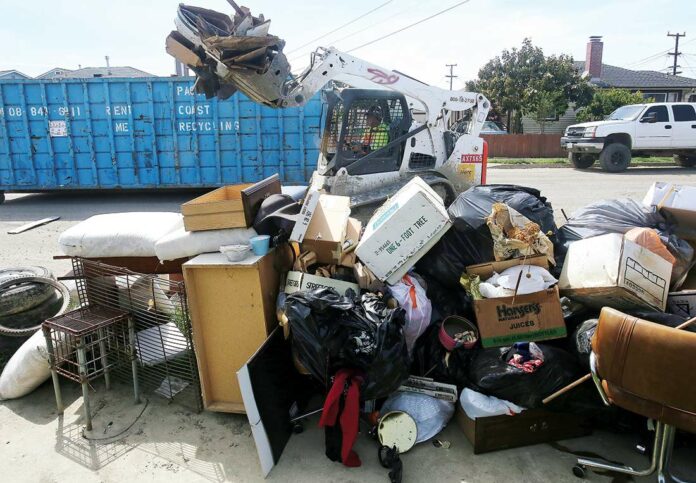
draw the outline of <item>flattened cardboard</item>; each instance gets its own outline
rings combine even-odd
[[[192,67],[199,67],[203,65],[203,63],[199,56],[192,50],[194,46],[192,42],[185,38],[182,34],[177,31],[172,31],[166,39],[165,46],[166,52],[185,64]]]
[[[451,221],[441,199],[427,183],[418,177],[414,178],[383,204],[370,220],[356,251],[357,256],[365,266],[371,270],[377,278],[391,284],[398,282],[403,276],[445,233],[451,226]]]
[[[474,300],[474,310],[482,344],[484,348],[504,346],[521,341],[538,341],[558,338],[566,336],[566,328],[562,313],[558,288],[554,287],[536,293],[505,297]],[[535,265],[548,269],[548,260],[544,255],[485,263],[467,267],[467,274],[479,275],[482,281],[492,276],[494,272],[499,273],[508,268],[520,265]]]
[[[293,230],[290,237],[290,241],[301,243],[303,240],[310,223],[315,210],[318,203],[320,194],[318,190],[314,189],[310,189],[306,194],[303,203],[298,219],[294,226]]]
[[[318,263],[333,264],[338,264],[341,259],[343,243],[346,237],[347,226],[350,215],[350,197],[321,194],[302,241],[302,251],[313,251],[316,255]]]
[[[672,265],[661,257],[618,234],[608,234],[574,242],[570,245],[559,282],[559,286],[561,293],[595,308],[609,306],[620,310],[641,307],[665,311]]]
[[[285,293],[290,294],[299,291],[304,291],[313,290],[319,288],[334,288],[339,294],[344,295],[349,290],[353,290],[356,294],[360,294],[360,288],[357,284],[329,278],[325,277],[321,277],[296,271],[289,271],[286,278]]]

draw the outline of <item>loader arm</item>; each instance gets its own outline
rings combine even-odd
[[[377,86],[398,92],[421,103],[426,115],[426,124],[433,128],[441,118],[446,123],[450,112],[473,109],[471,135],[478,136],[490,108],[490,102],[481,94],[461,90],[450,91],[425,84],[402,74],[381,67],[332,48],[319,48],[312,54],[312,62],[306,70],[287,85],[289,89],[282,97],[280,103],[282,107],[303,105],[330,81],[339,80],[350,83],[351,78],[369,81]]]

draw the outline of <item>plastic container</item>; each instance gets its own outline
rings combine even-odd
[[[269,250],[270,246],[270,236],[266,235],[258,235],[250,239],[251,247],[255,255],[259,256],[263,256],[267,254]]]
[[[448,316],[443,322],[439,334],[439,339],[442,345],[449,351],[455,350],[460,347],[467,349],[473,348],[479,340],[479,333],[477,327],[470,321],[464,317],[456,316]],[[454,338],[456,334],[461,333],[466,331],[473,332],[475,338],[470,341],[459,341]]]
[[[232,262],[235,262],[243,260],[249,256],[251,251],[249,245],[227,245],[218,247],[220,252],[226,255],[227,259]]]

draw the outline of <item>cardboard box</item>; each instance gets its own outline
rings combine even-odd
[[[625,239],[621,234],[608,234],[573,242],[568,250],[559,282],[561,294],[571,297],[592,307],[600,309],[606,305],[620,310],[641,307],[665,311],[672,269],[672,265],[661,257],[633,242]]]
[[[473,447],[474,455],[494,451],[567,439],[584,436],[591,434],[591,426],[586,418],[576,414],[551,412],[541,409],[530,409],[513,416],[503,415],[472,419],[467,416],[459,403],[454,416],[458,425]]]
[[[289,239],[300,244],[303,240],[310,223],[313,215],[318,203],[320,195],[319,191],[315,189],[309,189],[305,196],[298,219],[294,226]]]
[[[362,223],[358,220],[354,218],[349,218],[346,229],[346,234],[343,246],[343,251],[340,260],[338,264],[345,267],[352,268],[355,264],[357,260],[357,256],[355,250],[360,239],[360,235],[362,228]]]
[[[656,207],[665,217],[669,221],[677,224],[677,235],[688,240],[696,240],[696,187],[688,186],[676,185],[672,183],[655,182],[648,191],[642,203],[647,207]]]
[[[233,228],[242,228],[249,227],[253,224],[257,211],[264,199],[272,194],[281,194],[281,184],[278,176],[274,175],[254,184],[246,184],[232,185],[219,188],[183,204],[180,209],[184,217],[184,224],[186,231],[200,231]]]
[[[538,341],[558,338],[566,336],[566,327],[563,317],[558,288],[554,287],[534,293],[514,296],[474,300],[474,310],[482,344],[485,348],[504,346],[520,341]],[[536,256],[482,264],[467,267],[467,273],[480,276],[482,282],[492,276],[494,272],[499,273],[508,268],[520,265],[535,265],[548,269],[548,262],[545,254]]]
[[[348,289],[353,290],[356,294],[360,294],[360,289],[357,284],[329,278],[317,276],[296,271],[290,271],[287,275],[285,290],[286,295],[299,291],[313,290],[319,288],[335,288],[339,294],[344,295]]]
[[[301,242],[302,251],[313,251],[316,255],[318,263],[331,264],[338,264],[341,260],[343,244],[346,238],[347,225],[350,214],[350,197],[321,194],[308,226]]]
[[[452,226],[446,209],[441,199],[430,186],[419,177],[415,177],[382,205],[369,221],[362,238],[356,250],[357,256],[375,275],[379,279],[391,284],[398,282],[403,276],[444,234]]]

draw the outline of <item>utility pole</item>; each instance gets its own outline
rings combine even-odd
[[[450,70],[449,75],[444,76],[448,78],[449,78],[450,85],[449,90],[453,90],[453,79],[458,77],[457,75],[453,75],[453,68],[457,66],[457,64],[446,64],[446,65]]]
[[[667,37],[675,37],[675,47],[674,52],[670,52],[667,54],[674,57],[672,72],[671,74],[675,76],[682,73],[681,71],[677,71],[677,68],[682,66],[677,65],[678,57],[682,53],[678,51],[679,45],[679,39],[686,36],[685,32],[681,34],[680,33],[672,34],[668,31]]]

